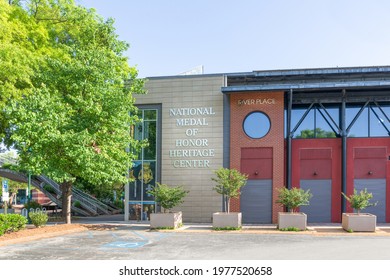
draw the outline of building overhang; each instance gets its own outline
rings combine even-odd
[[[381,89],[390,89],[390,66],[379,66],[377,67],[359,67],[337,68],[311,69],[285,70],[261,71],[255,71],[247,73],[226,74],[226,86],[222,87],[222,92],[226,94],[239,93],[237,92],[286,91],[292,90],[295,92],[308,92],[331,91],[347,89],[354,90]]]

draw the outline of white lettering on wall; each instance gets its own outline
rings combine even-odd
[[[188,108],[173,108],[169,109],[169,113],[170,117],[175,119],[175,123],[177,127],[183,127],[183,135],[187,138],[174,139],[174,148],[169,151],[169,156],[172,160],[172,165],[176,168],[210,168],[210,159],[204,159],[207,158],[211,158],[215,156],[215,149],[209,146],[209,139],[205,138],[195,138],[202,129],[198,127],[204,127],[209,125],[208,118],[212,117],[216,114],[213,107],[193,107]]]
[[[206,118],[197,118],[199,119],[191,118],[187,118],[185,119],[177,119],[176,125],[179,126],[207,126],[208,124],[206,120]]]
[[[238,100],[238,105],[242,106],[243,105],[271,105],[276,104],[276,102],[274,98],[266,98],[262,99],[244,99]]]
[[[174,108],[170,109],[170,115],[171,117],[180,116],[190,116],[209,115],[215,115],[215,113],[212,107],[201,107],[199,108]]]

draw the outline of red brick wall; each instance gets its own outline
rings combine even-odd
[[[33,200],[37,202],[42,205],[43,204],[50,203],[51,201],[46,195],[38,190],[31,190],[32,197],[32,201]]]
[[[230,132],[230,168],[241,170],[240,161],[241,163],[241,148],[254,147],[272,147],[273,155],[272,177],[273,183],[273,194],[272,219],[273,223],[277,223],[277,213],[283,210],[282,207],[274,202],[277,199],[278,189],[284,187],[285,162],[284,159],[284,92],[271,92],[267,93],[261,92],[252,92],[250,93],[235,93],[230,96],[230,110],[231,115]],[[245,134],[242,128],[243,121],[248,114],[254,111],[261,111],[268,115],[271,121],[271,128],[268,134],[264,137],[260,139],[252,139]],[[232,199],[230,207],[231,211],[240,211],[240,198]],[[272,99],[269,104],[263,104],[267,102],[256,102],[243,104],[239,104],[239,100],[258,100]]]

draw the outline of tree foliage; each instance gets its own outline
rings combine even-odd
[[[377,201],[376,203],[372,203],[369,201],[373,198],[373,194],[368,192],[366,188],[363,190],[361,190],[358,194],[356,189],[355,188],[353,194],[347,196],[346,194],[342,193],[343,197],[348,201],[353,209],[357,210],[357,213],[360,214],[360,211],[368,207],[377,205]]]
[[[147,192],[154,197],[157,204],[163,207],[164,208],[164,212],[167,211],[169,212],[171,209],[179,205],[184,202],[183,201],[184,197],[187,195],[189,191],[183,189],[183,186],[171,187],[165,184],[161,184],[157,182],[157,185]]]
[[[218,184],[213,188],[217,193],[225,196],[226,203],[225,208],[228,213],[230,212],[230,199],[240,196],[240,190],[246,183],[248,176],[239,172],[237,169],[220,168],[214,172],[217,177],[211,179]]]
[[[60,183],[63,189],[63,204],[70,220],[70,203],[71,185],[78,177],[96,185],[111,184],[126,181],[125,172],[134,156],[126,152],[131,148],[136,148],[139,144],[129,136],[129,127],[137,121],[132,92],[143,93],[143,80],[137,79],[137,70],[129,66],[123,52],[128,49],[128,44],[118,39],[112,19],[104,20],[91,9],[87,9],[76,5],[73,0],[29,0],[22,6],[17,3],[9,6],[2,0],[1,4],[7,8],[8,22],[13,12],[18,14],[24,21],[19,21],[17,27],[27,31],[23,39],[32,42],[28,46],[38,54],[32,61],[26,54],[27,65],[33,65],[33,71],[24,70],[30,93],[22,98],[9,100],[4,111],[8,125],[7,130],[6,143],[18,148],[21,167],[35,174],[46,174]],[[14,88],[19,83],[13,81]]]
[[[305,191],[303,189],[295,188],[288,189],[286,188],[281,188],[278,195],[278,200],[276,200],[276,203],[278,203],[288,208],[289,212],[295,212],[296,210],[299,206],[308,205],[312,195],[309,190]]]
[[[315,130],[313,129],[306,129],[301,131],[299,136],[298,134],[295,138],[304,138],[302,139],[311,138],[335,138],[336,136],[336,134],[332,131],[326,131],[321,128],[316,128]]]
[[[7,129],[7,119],[3,116],[5,106],[12,100],[18,100],[24,96],[30,95],[33,91],[32,77],[37,69],[37,66],[42,55],[42,50],[39,44],[44,40],[45,34],[40,28],[38,24],[18,5],[11,5],[5,0],[0,0],[0,137],[3,137]]]

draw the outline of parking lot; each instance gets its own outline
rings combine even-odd
[[[112,223],[104,229],[91,230],[1,247],[0,254],[0,259],[5,260],[143,260],[201,260],[205,259],[240,260],[246,259],[259,260],[350,260],[376,259],[390,260],[390,235],[385,228],[374,234],[345,233],[335,228],[316,227],[314,231],[305,233],[279,232],[265,228],[258,230],[249,228],[240,232],[212,232],[208,226],[199,225],[187,226],[184,230],[176,231],[150,231],[148,224],[132,224]]]

